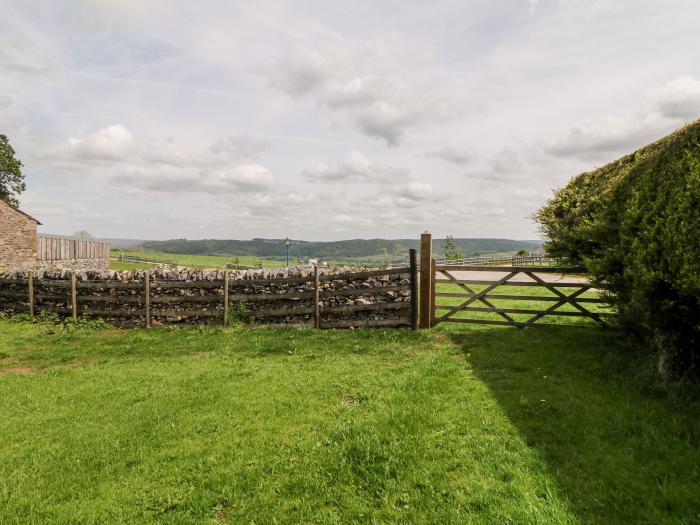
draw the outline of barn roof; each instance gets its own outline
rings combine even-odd
[[[23,215],[29,219],[37,223],[37,225],[42,225],[42,223],[38,220],[25,212],[14,206],[10,204],[2,199],[0,199],[0,202],[7,205],[9,208]]]

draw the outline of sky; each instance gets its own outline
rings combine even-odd
[[[700,3],[696,0],[604,0],[312,1],[34,0],[0,0],[0,133],[6,134],[23,162],[28,189],[20,198],[22,208],[43,222],[43,233],[66,234],[85,229],[97,237],[150,239],[287,237],[310,240],[362,238],[415,238],[426,229],[437,236],[537,239],[539,235],[530,215],[573,176],[605,164],[700,117]]]

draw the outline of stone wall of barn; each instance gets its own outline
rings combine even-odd
[[[32,266],[36,258],[37,240],[37,223],[33,220],[9,205],[0,199],[0,269],[28,268]]]

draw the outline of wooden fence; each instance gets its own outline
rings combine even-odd
[[[560,258],[551,257],[543,255],[532,255],[522,256],[512,255],[510,256],[487,256],[457,259],[448,259],[436,260],[436,264],[443,266],[464,266],[468,265],[473,266],[496,265],[507,266],[566,266],[567,262]]]
[[[101,241],[83,240],[45,236],[37,236],[37,261],[55,261],[81,259],[107,259],[110,255],[110,243]]]
[[[75,318],[84,315],[103,318],[118,326],[147,326],[184,322],[228,324],[232,314],[254,323],[277,326],[308,326],[318,328],[338,328],[376,326],[417,328],[417,270],[415,251],[412,251],[410,267],[350,273],[320,275],[317,267],[311,276],[261,279],[232,279],[230,272],[224,272],[222,280],[200,281],[158,280],[151,271],[143,272],[141,279],[130,281],[104,280],[77,280],[74,273],[69,279],[36,279],[31,271],[25,279],[0,279],[0,309],[11,312],[27,312],[31,315],[45,311]]]

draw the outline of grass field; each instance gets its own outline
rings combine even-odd
[[[533,329],[452,327],[420,332],[392,330],[325,331],[233,328],[121,330],[61,329],[53,325],[0,321],[0,523],[218,523],[678,523],[700,521],[700,412],[695,404],[679,409],[675,398],[618,360],[609,336],[597,329],[557,327]]]
[[[223,269],[229,263],[234,263],[238,260],[237,264],[257,268],[262,261],[263,267],[278,267],[285,266],[285,260],[274,260],[251,257],[190,255],[162,253],[158,252],[132,252],[113,249],[111,252],[111,257],[119,257],[122,252],[126,256],[130,256],[155,260],[168,261],[172,261],[182,266],[197,268],[218,268]],[[122,261],[110,261],[110,268],[117,269],[147,269],[155,266],[142,263],[134,263]]]
[[[119,270],[145,270],[152,269],[157,265],[149,263],[143,263],[133,262],[114,260],[110,260],[109,265],[110,269]]]
[[[264,267],[280,267],[286,264],[284,258],[270,259],[255,257],[237,256],[218,256],[174,254],[158,252],[142,252],[112,249],[111,256],[116,258],[122,253],[129,256],[166,261],[173,261],[182,266],[198,268],[224,268],[227,263],[233,263],[237,258],[240,265],[257,267],[261,261]],[[408,265],[408,252],[405,258],[390,257],[385,255],[358,257],[346,257],[322,259],[330,265],[343,265],[361,267],[380,267],[389,262]],[[119,261],[110,261],[110,267],[114,269],[147,269],[156,266],[150,264],[134,263]],[[510,252],[501,252],[484,255],[487,256],[514,255]],[[295,260],[290,258],[290,264],[295,264]]]
[[[237,256],[220,256],[175,254],[156,252],[144,252],[122,251],[125,255],[165,261],[174,261],[183,266],[199,268],[224,268],[227,263],[232,263],[238,258],[238,264],[257,268],[260,262],[266,267],[283,267],[287,263],[283,258],[277,259],[268,259],[256,257]],[[370,257],[331,259],[325,260],[331,265],[366,266],[383,266],[389,259],[384,256]],[[139,263],[134,263],[118,261],[111,261],[110,267],[114,269],[144,269],[143,265],[139,266]],[[122,250],[112,249],[111,257],[119,257]],[[296,260],[290,257],[290,265],[296,264]],[[148,265],[149,268],[156,265]]]

